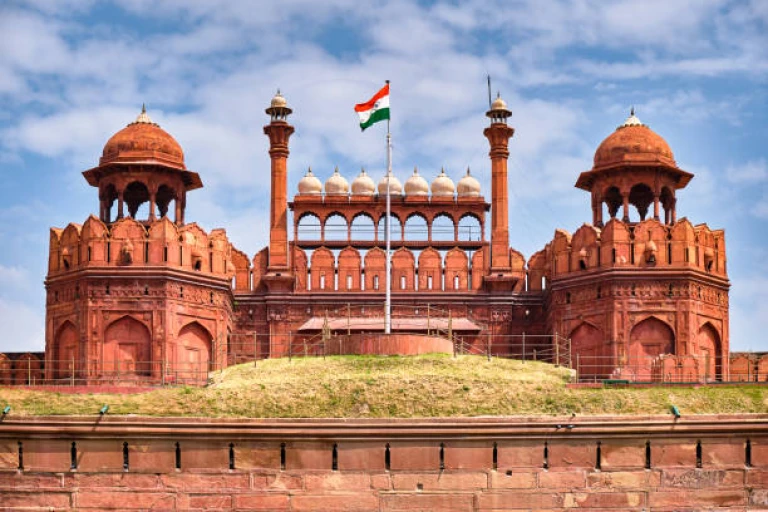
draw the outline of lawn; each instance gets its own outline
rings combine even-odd
[[[14,415],[95,415],[103,404],[109,404],[111,415],[180,416],[278,418],[326,417],[375,418],[448,417],[575,414],[584,415],[611,415],[666,414],[674,403],[683,414],[727,413],[768,413],[768,386],[734,386],[609,389],[567,389],[571,377],[570,370],[543,363],[500,359],[487,360],[481,356],[428,355],[403,357],[349,356],[297,359],[273,359],[231,367],[213,375],[213,384],[204,388],[168,388],[133,394],[75,394],[0,387],[0,407],[10,404]]]

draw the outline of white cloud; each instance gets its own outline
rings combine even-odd
[[[730,165],[726,170],[726,175],[729,182],[740,184],[747,184],[763,182],[768,178],[768,164],[765,159],[752,160],[741,164]]]
[[[44,316],[41,308],[34,308],[20,302],[16,302],[0,296],[0,323],[3,327],[3,334],[0,349],[4,352],[44,351],[45,347],[44,328]]]

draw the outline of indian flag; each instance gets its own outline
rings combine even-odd
[[[390,119],[389,96],[389,84],[387,83],[384,87],[377,92],[371,99],[366,102],[355,105],[355,110],[358,114],[360,119],[360,126],[363,131],[375,123],[384,120]]]

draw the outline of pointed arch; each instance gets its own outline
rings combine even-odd
[[[109,324],[105,330],[103,353],[103,367],[106,374],[133,375],[149,375],[151,370],[150,366],[151,354],[151,334],[146,325],[129,315],[125,315]]]
[[[55,342],[54,361],[52,361],[54,368],[54,378],[63,378],[70,377],[78,364],[79,358],[79,338],[77,329],[71,321],[67,320],[58,329],[54,337]]]
[[[365,271],[365,287],[366,291],[379,292],[384,292],[386,287],[385,277],[386,263],[386,256],[384,251],[379,248],[373,248],[367,252],[364,259]]]
[[[418,261],[418,289],[425,292],[442,291],[442,259],[440,253],[433,248],[427,248],[420,253]]]
[[[413,254],[409,249],[401,248],[393,253],[392,258],[392,275],[391,290],[403,292],[415,290],[415,259]]]
[[[176,342],[174,358],[174,364],[177,381],[198,383],[206,381],[212,357],[212,346],[213,336],[204,326],[197,321],[193,321],[183,326],[179,331]]]
[[[313,291],[335,291],[335,260],[333,252],[327,248],[322,247],[317,249],[312,253],[310,270],[311,274],[311,283]]]
[[[605,339],[602,329],[587,321],[582,321],[569,334],[571,341],[571,358],[574,364],[578,364],[578,371],[580,380],[597,380],[607,378],[610,373],[610,362],[607,358]]]
[[[629,363],[635,370],[636,380],[645,381],[651,380],[651,366],[654,360],[663,354],[675,354],[675,333],[669,324],[654,316],[649,316],[634,326],[630,332],[629,353],[630,359]]]
[[[338,262],[339,275],[338,288],[345,291],[359,291],[361,288],[361,257],[359,251],[352,247],[346,247],[339,253]]]
[[[696,337],[696,344],[695,348],[696,354],[700,356],[700,372],[707,381],[716,380],[722,380],[722,359],[723,355],[722,351],[721,338],[719,332],[711,322],[707,321],[700,328]]]
[[[469,260],[465,251],[458,248],[453,248],[447,252],[445,259],[445,289],[453,291],[466,290],[469,288],[468,276],[468,266]]]

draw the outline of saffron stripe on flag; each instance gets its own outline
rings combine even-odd
[[[355,111],[358,112],[369,110],[373,108],[376,102],[381,98],[385,96],[389,95],[389,84],[386,84],[383,88],[376,93],[371,99],[366,102],[354,105]]]

